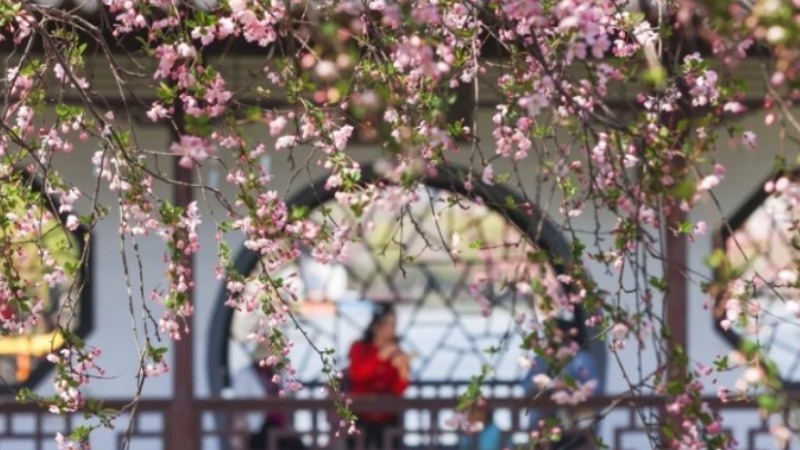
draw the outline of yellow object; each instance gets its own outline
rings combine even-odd
[[[31,336],[4,336],[0,337],[0,355],[26,355],[42,357],[63,346],[65,340],[60,332],[55,331],[50,333]]]
[[[23,382],[27,381],[30,376],[31,370],[31,356],[26,354],[18,354],[16,358],[17,360],[17,369],[16,378],[17,382]]]

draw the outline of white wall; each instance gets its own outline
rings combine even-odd
[[[93,382],[85,391],[91,397],[125,397],[133,391],[137,352],[132,336],[125,282],[121,262],[117,210],[112,207],[110,216],[97,227],[93,234],[95,263],[92,269],[93,277],[95,327],[88,339],[88,344],[102,347],[105,352],[98,362],[108,371],[109,379]],[[723,140],[715,157],[728,167],[727,177],[714,191],[718,197],[724,214],[731,214],[756,190],[772,168],[774,155],[791,151],[775,130],[764,128],[762,114],[751,114],[741,120],[742,126],[757,131],[761,148],[757,153],[731,148]],[[210,212],[225,214],[214,199],[208,202],[197,196],[204,222],[199,231],[203,248],[195,258],[196,310],[194,331],[196,392],[201,396],[210,395],[206,371],[207,335],[222,284],[213,276],[218,254],[214,239],[215,225]],[[693,360],[707,363],[717,355],[729,352],[731,348],[714,332],[710,310],[703,307],[708,303],[698,284],[691,285],[688,308],[689,352]],[[690,268],[704,277],[712,274],[703,261],[710,251],[712,233],[722,225],[721,215],[712,202],[705,200],[690,219],[708,221],[710,233],[690,245]],[[94,149],[92,144],[77,145],[71,156],[61,158],[57,165],[66,178],[85,190],[94,191],[94,176],[90,159]],[[163,244],[157,236],[140,240],[146,291],[164,285]],[[289,196],[310,181],[301,166],[294,170],[301,172],[291,187],[289,182],[294,172],[290,169],[286,153],[272,153],[271,160],[275,188]],[[166,129],[149,125],[135,124],[135,134],[141,146],[154,150],[167,151],[172,139]],[[613,292],[619,284],[619,274],[607,272],[604,266],[587,261],[590,273],[601,286]],[[170,397],[172,390],[171,375],[148,380],[144,393],[145,398]],[[541,189],[541,198],[549,200],[537,206],[549,213],[555,222],[561,224],[563,220],[558,211],[560,197],[557,192],[550,198],[550,189]],[[520,166],[523,184],[530,195],[536,193],[538,168],[531,160]],[[608,367],[608,389],[610,393],[622,392],[625,388],[620,367],[610,357]],[[487,109],[480,112],[479,119],[483,145],[490,145],[492,125],[490,119],[495,110]],[[629,348],[620,354],[626,371],[635,375],[638,365],[635,343],[630,340]],[[593,230],[596,211],[588,211],[573,223],[577,228]],[[360,160],[369,161],[380,153],[376,148],[358,147],[352,151]],[[605,211],[597,211],[597,217],[606,230],[613,226],[614,218]],[[115,203],[114,195],[103,189],[100,201],[110,207]],[[264,127],[249,127],[250,136],[268,136]],[[652,353],[643,355],[644,372],[653,367]],[[238,251],[242,242],[241,237],[231,237],[231,248]],[[469,148],[454,161],[466,164],[469,158]],[[168,189],[160,183],[156,189],[167,198],[171,198]],[[315,177],[323,172],[312,162],[308,167]],[[47,381],[38,386],[40,392],[52,392]],[[171,167],[171,162],[166,157],[159,162],[164,168]],[[650,269],[655,272],[661,269],[657,262],[651,262]],[[221,179],[219,186],[230,195],[230,189]],[[733,374],[719,378],[724,382],[733,381]],[[633,277],[626,273],[622,282],[629,283]],[[623,297],[620,301],[629,304],[636,299]],[[707,392],[713,394],[717,387],[708,385]],[[504,171],[502,163],[495,168],[498,173]],[[150,304],[158,318],[159,307]],[[207,179],[210,171],[206,167],[202,174]],[[483,148],[491,155],[492,148]]]
[[[88,343],[102,347],[106,352],[100,361],[109,372],[110,379],[92,383],[88,389],[89,395],[106,396],[126,395],[133,386],[136,354],[132,338],[125,282],[121,262],[118,217],[113,194],[103,190],[100,201],[112,207],[110,216],[99,224],[94,233],[95,264],[93,268],[95,326]],[[204,219],[199,231],[203,247],[196,257],[196,279],[195,354],[197,393],[202,396],[210,394],[205,371],[207,331],[221,287],[214,275],[217,253],[214,237],[215,225],[211,210],[218,216],[225,214],[215,200],[196,195]],[[742,120],[744,127],[758,130],[762,150],[756,153],[738,149],[721,148],[716,157],[728,167],[728,175],[715,191],[726,214],[733,212],[758,186],[772,168],[773,156],[785,146],[776,133],[762,129],[760,114],[754,114]],[[707,300],[697,284],[692,284],[689,301],[690,353],[695,360],[708,362],[717,353],[728,351],[727,345],[713,332],[710,312],[703,307]],[[94,190],[94,177],[89,159],[94,150],[91,144],[77,146],[72,154],[57,163],[66,178],[87,191]],[[157,286],[163,286],[163,244],[158,237],[149,237],[139,242],[144,262],[145,293]],[[563,224],[563,219],[558,212],[559,200],[558,192],[550,199],[549,185],[543,189],[537,183],[537,167],[531,160],[519,167],[523,184],[530,196],[540,189],[544,202],[538,206],[547,211],[556,223]],[[292,193],[303,187],[309,179],[301,166],[294,171],[301,171],[291,187],[289,181],[293,174],[287,161],[288,153],[272,153],[271,160],[275,188],[280,192]],[[149,125],[135,124],[136,135],[141,147],[165,152],[172,141],[166,129]],[[711,247],[711,233],[690,245],[690,269],[711,276],[704,262]],[[601,287],[613,292],[619,282],[619,274],[607,272],[604,266],[588,261],[590,273]],[[691,219],[707,221],[712,232],[721,225],[721,216],[710,201],[705,199]],[[168,396],[172,390],[168,376],[150,380],[145,391],[145,396]],[[494,110],[482,110],[479,119],[484,145],[491,142],[491,116]],[[589,230],[594,228],[595,216],[593,211],[588,211],[573,224],[577,228]],[[353,150],[360,160],[369,161],[379,154],[377,149],[359,147]],[[622,353],[629,369],[635,367],[634,342],[629,342],[629,349]],[[598,218],[606,230],[614,224],[613,216],[603,211],[598,211]],[[620,380],[621,373],[614,363],[609,363],[609,380]],[[264,128],[252,127],[247,132],[252,136],[266,136]],[[468,164],[469,151],[468,147],[455,161],[462,164]],[[239,237],[231,237],[231,249],[240,250],[242,241]],[[308,166],[315,180],[322,171],[313,163]],[[158,183],[157,190],[167,198],[171,198],[168,188]],[[160,161],[161,168],[169,168],[171,163],[166,157]],[[220,187],[230,193],[226,183],[221,180]],[[503,164],[496,164],[496,172],[503,172]],[[661,267],[654,262],[651,269],[656,272]],[[206,167],[202,175],[208,180],[209,171]],[[631,276],[624,276],[623,282],[630,282]],[[610,383],[611,389],[622,384]],[[218,172],[217,177],[224,178],[224,173]],[[634,299],[622,298],[625,303]],[[47,390],[45,382],[41,388]]]

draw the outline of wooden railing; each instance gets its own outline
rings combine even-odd
[[[238,400],[202,399],[196,401],[196,409],[202,424],[202,450],[229,450],[236,439],[248,434],[230,425],[248,414],[258,423],[266,412],[281,413],[291,420],[287,427],[274,430],[271,444],[265,450],[280,450],[276,442],[279,437],[296,436],[302,439],[307,449],[328,449],[347,448],[345,441],[335,436],[338,420],[328,399],[266,399]],[[594,448],[593,439],[599,435],[611,449],[627,450],[652,448],[647,436],[658,436],[659,413],[664,404],[659,398],[640,398],[596,397],[581,406],[583,412],[603,416],[596,429],[576,429],[568,436],[585,438],[586,446],[560,448]],[[447,423],[454,417],[454,399],[443,399],[370,397],[357,399],[356,404],[360,411],[392,411],[403,415],[402,428],[388,431],[401,437],[405,449],[456,449],[460,433]],[[54,416],[36,405],[17,405],[10,401],[0,404],[0,450],[40,450],[57,449],[54,438],[57,432],[68,433],[78,425],[88,423],[79,415]],[[113,430],[100,429],[93,434],[92,450],[121,449],[123,441],[129,440],[129,448],[133,450],[165,450],[164,435],[169,423],[169,400],[142,400],[138,406],[138,412],[131,423],[128,417],[121,417]],[[734,436],[742,449],[763,450],[779,448],[769,431],[771,424],[760,415],[753,403],[722,403],[712,396],[706,400],[714,408],[721,408],[727,432]],[[504,441],[514,445],[527,443],[530,431],[528,412],[532,407],[543,414],[566,412],[545,399],[502,398],[490,400],[496,423],[502,431]],[[108,401],[104,404],[110,408],[120,408],[124,403],[119,401]],[[800,442],[794,440],[788,448],[800,448]],[[363,448],[360,442],[356,442],[356,448]]]

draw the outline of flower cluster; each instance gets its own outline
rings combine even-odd
[[[87,450],[91,448],[88,442],[80,443],[66,437],[61,433],[57,433],[55,439],[57,446],[58,450]]]
[[[50,407],[50,411],[55,414],[61,414],[79,411],[84,407],[85,399],[80,388],[88,383],[92,377],[101,377],[105,375],[105,371],[97,365],[95,361],[102,353],[99,348],[72,346],[64,347],[59,351],[48,355],[46,360],[57,365],[57,375],[53,383],[57,394],[57,399]]]
[[[491,316],[497,290],[524,298],[532,312],[515,322],[527,349],[563,369],[582,345],[554,330],[557,318],[579,312],[617,354],[648,347],[666,364],[631,390],[669,396],[673,447],[728,446],[718,415],[700,401],[702,389],[685,358],[676,358],[659,299],[669,291],[664,273],[655,273],[648,261],[665,259],[664,240],[680,234],[693,243],[707,233],[707,222],[685,219],[725,182],[726,168],[713,159],[723,127],[737,146],[756,152],[759,137],[726,121],[747,111],[741,87],[713,59],[733,68],[753,49],[766,44],[774,52],[764,99],[766,125],[794,126],[790,107],[798,101],[797,9],[775,0],[760,2],[750,10],[724,0],[721,13],[708,6],[704,20],[695,20],[692,2],[670,5],[656,18],[633,12],[623,0],[519,0],[480,2],[378,0],[325,2],[229,0],[196,7],[159,0],[103,0],[104,17],[111,17],[114,38],[140,46],[130,67],[118,59],[85,19],[31,2],[0,2],[0,40],[18,46],[25,57],[8,59],[3,71],[0,146],[0,317],[2,333],[25,333],[40,324],[46,289],[72,284],[85,255],[67,264],[42,241],[49,225],[76,232],[93,227],[115,207],[123,252],[148,236],[159,236],[166,245],[164,280],[150,297],[162,306],[157,331],[179,340],[188,333],[195,276],[191,260],[201,248],[199,204],[176,204],[160,196],[156,183],[181,185],[216,201],[202,226],[215,226],[219,256],[215,273],[227,286],[227,306],[260,317],[249,339],[269,350],[261,363],[274,368],[285,396],[302,388],[289,356],[293,343],[282,331],[293,322],[293,304],[301,298],[297,276],[281,273],[306,250],[319,264],[346,261],[350,247],[371,225],[369,215],[391,211],[400,222],[420,199],[420,187],[453,160],[468,161],[470,169],[453,189],[469,197],[478,207],[501,209],[537,222],[522,238],[493,249],[478,239],[465,243],[461,232],[444,237],[440,250],[458,266],[483,265],[464,284],[484,315]],[[288,204],[265,161],[276,155],[287,156],[297,176],[319,169],[327,174],[322,188],[354,219],[347,223]],[[138,114],[128,110],[124,120],[106,110],[90,66],[89,47],[108,60],[116,90],[142,110],[149,126],[165,126],[176,131],[168,150],[143,148],[129,123]],[[85,405],[79,388],[91,380],[96,352],[73,343],[48,357],[58,368],[54,412],[76,411]],[[725,280],[722,327],[758,322],[764,311],[751,297],[760,284],[752,280]],[[56,162],[80,147],[92,146],[96,192],[82,191],[60,175]],[[577,405],[594,392],[597,381],[577,383],[558,375],[537,381],[549,388],[556,403]],[[340,391],[334,356],[319,350],[345,432],[355,432],[355,419]],[[265,54],[263,69],[240,73],[215,54],[222,48]],[[236,271],[226,242],[242,238],[245,248],[261,256],[257,272],[244,276]],[[139,376],[156,376],[169,371],[162,350],[147,346],[142,355]],[[60,201],[59,211],[20,205],[45,205],[15,171],[22,168],[28,177],[41,178],[46,194]],[[702,22],[711,52],[687,53],[677,42]],[[581,264],[591,259],[619,279],[619,286],[598,287]],[[539,247],[542,232],[564,231],[572,240],[562,249]],[[800,199],[789,180],[779,179],[766,186],[771,193]],[[771,387],[771,374],[750,371],[741,386]],[[516,185],[524,198],[488,199],[504,185]],[[788,267],[775,278],[786,288],[797,284],[797,267]],[[544,441],[562,434],[563,427],[547,424],[532,439]],[[164,154],[174,159],[189,182],[162,169]],[[42,269],[38,278],[20,276],[9,268],[29,265]],[[365,155],[375,161],[376,179],[367,178]],[[368,152],[353,151],[363,142],[378,143]],[[596,225],[587,238],[584,224],[594,216]],[[744,367],[761,360],[755,353],[745,358]],[[40,59],[28,51],[43,41]],[[106,193],[115,197],[110,206],[99,203]],[[59,447],[77,446],[60,436]],[[135,274],[126,267],[129,291]],[[490,115],[478,107],[492,102]],[[454,198],[450,207],[464,207]]]

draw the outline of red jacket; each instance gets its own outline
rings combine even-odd
[[[409,384],[409,380],[401,377],[398,371],[391,363],[391,359],[381,360],[378,356],[378,348],[372,344],[357,340],[352,346],[349,353],[350,365],[349,370],[350,390],[356,397],[360,394],[393,394],[400,397]],[[373,412],[358,413],[359,418],[371,422],[390,422],[398,416],[393,413]]]

